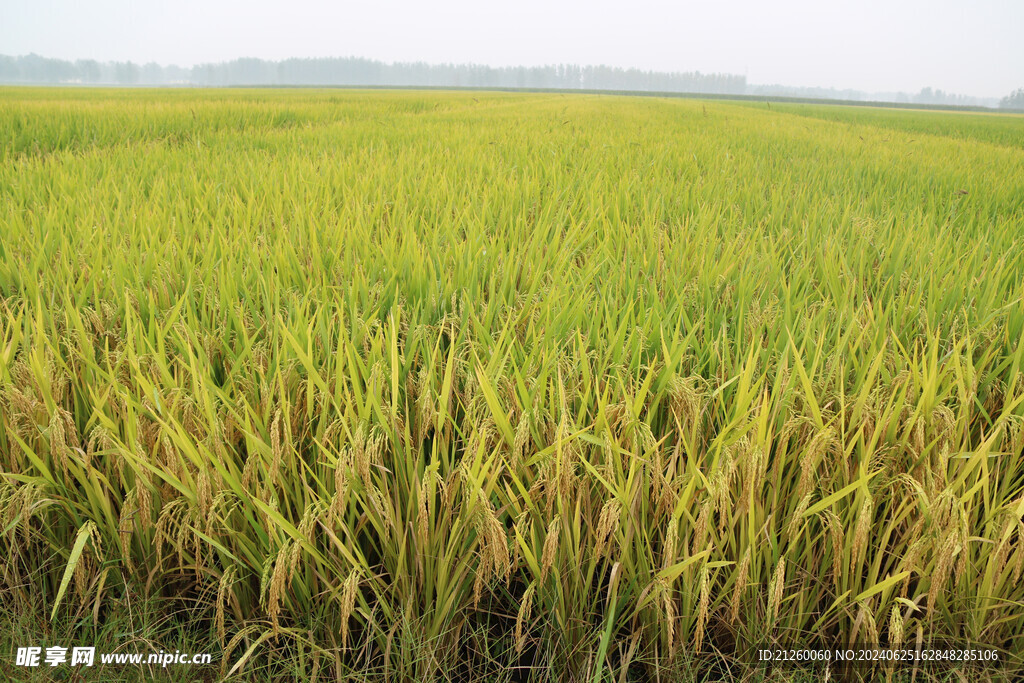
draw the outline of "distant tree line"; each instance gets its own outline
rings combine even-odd
[[[1024,88],[1020,88],[1000,100],[1000,107],[1005,109],[1024,110]]]
[[[917,93],[895,92],[880,92],[870,93],[856,90],[814,87],[793,87],[778,85],[753,85],[748,87],[748,94],[783,97],[790,97],[839,100],[889,102],[903,104],[935,105],[965,107],[994,107],[998,101],[993,98],[983,98],[943,92],[943,90],[926,87]]]
[[[743,94],[747,78],[731,74],[671,73],[597,66],[557,65],[533,67],[495,67],[471,64],[386,63],[362,58],[319,58],[315,59],[288,59],[277,62],[254,59],[240,59],[224,63],[198,65],[192,69],[192,82],[198,85],[357,85],[580,89],[723,93]]]
[[[917,93],[875,93],[827,88],[748,84],[745,75],[692,72],[662,72],[604,66],[555,65],[531,67],[495,67],[472,64],[387,63],[363,58],[296,58],[274,61],[250,58],[185,67],[88,60],[66,61],[32,54],[18,57],[0,55],[0,83],[144,85],[249,86],[402,86],[601,90],[765,96],[856,101],[894,102],[906,104],[1001,107],[1024,109],[1024,88],[1003,99],[969,97],[926,88]]]
[[[190,83],[191,69],[174,66],[164,66],[154,63],[148,63],[140,66],[132,62],[99,62],[95,60],[85,60],[69,61],[42,57],[35,54],[16,57],[0,55],[0,82],[48,84],[71,83],[119,85],[169,85]]]
[[[747,78],[733,74],[671,73],[600,66],[557,65],[533,67],[494,67],[471,64],[388,63],[355,57],[339,58],[291,59],[276,61],[247,58],[220,63],[207,63],[188,68],[151,63],[140,66],[131,62],[64,61],[32,54],[18,57],[0,56],[0,83],[83,83],[87,84],[228,86],[232,85],[423,86],[624,90],[744,94]]]
[[[966,106],[977,104],[981,101],[980,98],[976,98],[952,93],[947,93],[940,89],[934,89],[927,87],[922,89],[917,95],[911,95],[909,101],[918,104],[934,104],[943,105]]]

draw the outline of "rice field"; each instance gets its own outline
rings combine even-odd
[[[799,670],[757,664],[755,649],[796,647],[994,647],[1001,661],[969,675],[1013,680],[1024,668],[1024,117],[561,94],[307,90],[128,90],[4,88],[0,90],[0,563],[4,675],[29,675],[13,665],[15,646],[53,641],[214,653],[206,680],[507,681],[804,680]],[[944,667],[879,665],[826,673],[836,679],[937,680]],[[152,670],[93,670],[97,680],[148,680]]]

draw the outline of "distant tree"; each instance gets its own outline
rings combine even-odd
[[[89,83],[95,83],[100,81],[102,72],[100,64],[94,60],[78,60],[75,64],[78,70],[82,82]]]
[[[164,75],[163,68],[158,64],[154,62],[150,62],[141,67],[141,82],[145,84],[154,85],[164,84]]]
[[[139,83],[140,70],[138,66],[131,62],[127,61],[123,62],[115,63],[114,67],[115,73],[115,79],[118,84],[127,85]]]
[[[1024,110],[1024,88],[1019,88],[1004,98],[1000,102],[1000,108],[1011,109]]]
[[[21,78],[21,70],[19,60],[13,57],[0,55],[0,81],[7,82],[18,82]]]
[[[54,59],[48,59],[32,53],[17,59],[20,64],[20,80],[37,83],[54,83],[75,79],[76,68],[70,62]]]

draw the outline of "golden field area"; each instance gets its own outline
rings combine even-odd
[[[518,681],[901,680],[1015,679],[1024,668],[1024,116],[562,94],[316,90],[118,90],[0,88],[0,577],[4,631],[33,640],[214,653],[212,667],[176,673],[180,680]],[[759,663],[757,649],[856,647],[997,652],[998,661],[796,666]],[[92,670],[97,680],[148,680],[152,669]]]

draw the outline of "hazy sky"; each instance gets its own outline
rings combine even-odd
[[[471,62],[500,66],[558,63],[599,64],[669,71],[727,72],[747,75],[749,83],[855,88],[863,91],[917,91],[926,86],[974,96],[1002,96],[1024,85],[1024,0],[722,0],[680,1],[638,0],[631,2],[531,0],[450,0],[427,2],[412,0],[317,1],[119,0],[0,0],[0,54],[17,55],[31,53],[67,59],[127,60],[186,66],[247,56],[274,59],[290,57],[359,56],[389,61]]]

